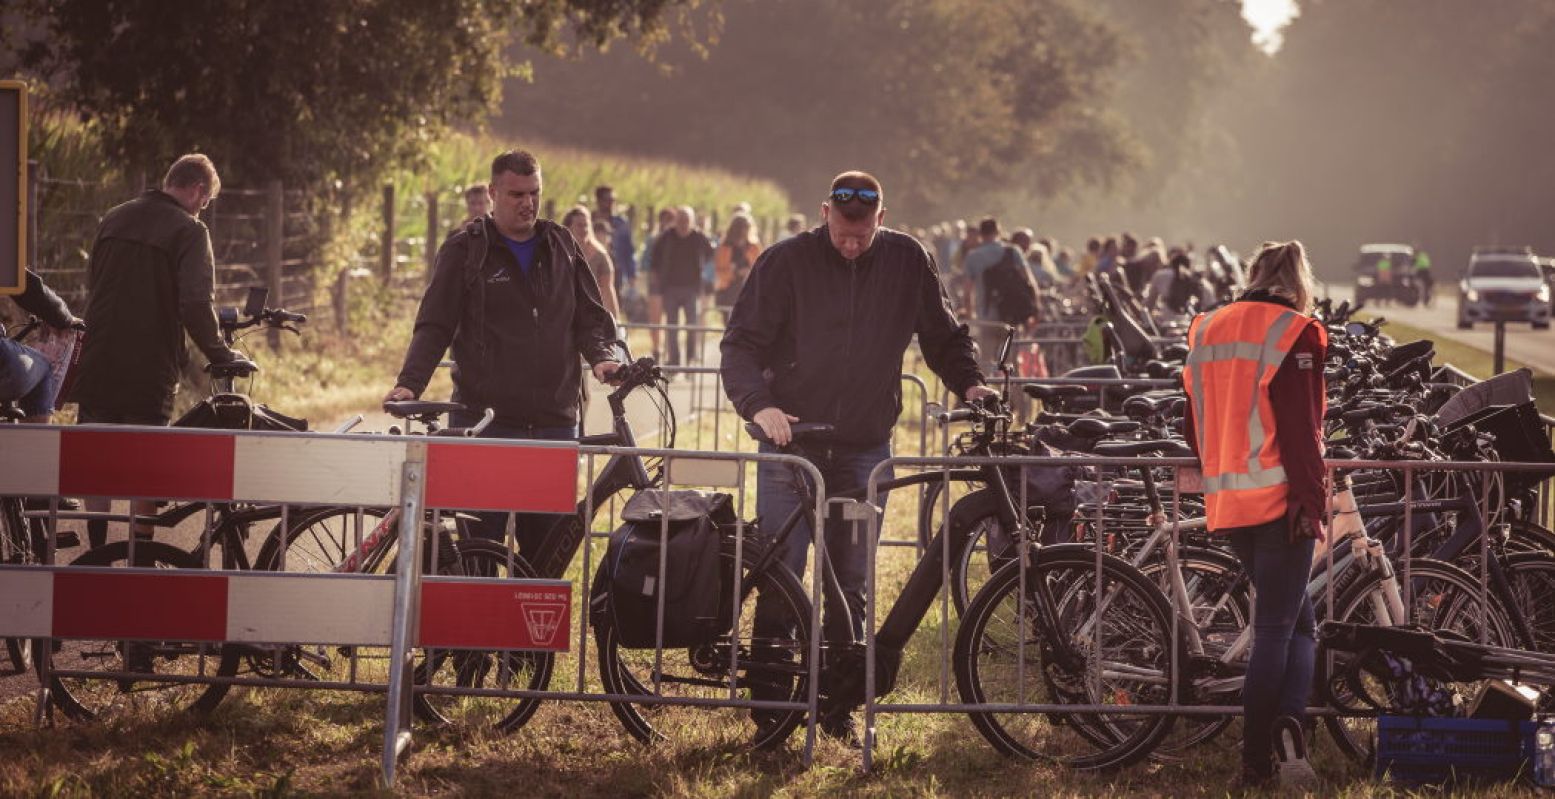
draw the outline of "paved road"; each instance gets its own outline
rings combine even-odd
[[[1437,297],[1431,308],[1420,307],[1408,308],[1395,304],[1380,306],[1369,305],[1363,316],[1368,314],[1398,321],[1436,334],[1440,339],[1458,342],[1489,353],[1493,351],[1493,326],[1479,323],[1471,330],[1464,331],[1456,329],[1456,297],[1448,291],[1451,287],[1439,287]],[[1534,331],[1528,324],[1511,324],[1507,326],[1506,357],[1525,364],[1545,374],[1555,374],[1555,330]],[[1331,296],[1336,301],[1351,297],[1351,289],[1347,286],[1331,287]]]

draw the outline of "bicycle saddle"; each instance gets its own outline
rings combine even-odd
[[[1168,395],[1161,396],[1135,395],[1125,400],[1122,406],[1122,411],[1127,415],[1135,418],[1152,416],[1162,413],[1168,409],[1179,397]]]
[[[214,378],[221,379],[228,378],[245,377],[259,371],[259,367],[254,361],[240,359],[222,363],[210,363],[205,366],[205,371]]]
[[[1103,379],[1112,380],[1121,379],[1123,375],[1115,364],[1101,364],[1074,368],[1064,373],[1062,377],[1068,378],[1091,379]]]
[[[805,440],[813,441],[824,440],[834,432],[834,426],[827,423],[798,422],[789,424],[794,442]],[[775,444],[755,422],[747,422],[744,427],[750,436],[761,443]]]
[[[1087,393],[1087,388],[1079,385],[1050,385],[1026,384],[1022,386],[1023,392],[1030,398],[1047,403]]]
[[[1184,442],[1168,439],[1119,442],[1108,441],[1099,443],[1091,450],[1096,456],[1127,457],[1155,454],[1171,457],[1193,457],[1193,451]]]
[[[468,410],[462,403],[409,400],[405,401],[390,401],[383,403],[383,409],[391,415],[401,419],[411,418],[421,421],[434,420],[446,413],[461,412]]]
[[[1124,434],[1136,431],[1142,426],[1139,422],[1131,420],[1111,420],[1098,417],[1082,417],[1071,422],[1067,429],[1073,434],[1080,437],[1093,439],[1115,434]]]

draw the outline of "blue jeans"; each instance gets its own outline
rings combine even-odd
[[[515,513],[515,539],[519,553],[527,558],[535,555],[544,536],[566,514],[528,513]],[[481,438],[521,440],[577,440],[577,426],[546,427],[542,426],[514,426],[494,422],[482,432]],[[469,531],[474,537],[499,542],[503,542],[508,512],[474,512],[479,520],[470,524]],[[480,418],[476,416],[463,414],[450,414],[450,426],[461,427],[473,426]],[[516,474],[511,479],[520,480],[525,476]]]
[[[1253,617],[1254,637],[1243,691],[1244,715],[1243,763],[1264,767],[1273,756],[1272,725],[1277,718],[1288,715],[1303,722],[1313,678],[1315,651],[1315,622],[1313,606],[1306,590],[1315,541],[1307,539],[1291,544],[1287,521],[1283,518],[1236,532],[1229,537],[1231,546],[1251,578],[1256,597]]]
[[[662,293],[665,324],[693,326],[700,324],[699,302],[700,288],[696,286],[686,287],[665,287]],[[690,331],[685,332],[686,344],[685,358],[683,362],[680,341],[681,331],[671,329],[666,331],[668,339],[668,364],[672,366],[692,363],[701,361],[700,336],[698,332]]]
[[[875,543],[867,538],[867,524],[843,521],[838,512],[832,512],[826,517],[825,538],[826,550],[842,591],[845,607],[836,607],[832,596],[825,597],[823,628],[826,640],[833,642],[863,641],[864,632],[868,550]],[[892,454],[889,443],[865,448],[812,446],[802,455],[819,469],[829,495],[864,489],[871,471]],[[757,484],[757,511],[764,537],[775,534],[801,502],[799,475],[787,464],[763,462],[758,465]],[[806,507],[806,514],[783,541],[778,557],[801,580],[806,572],[807,555],[812,538],[813,508]],[[763,609],[758,597],[757,624],[762,625]],[[777,453],[777,448],[763,443],[760,452]],[[880,479],[889,480],[893,475],[889,469]],[[885,494],[880,500],[883,510]]]
[[[16,401],[22,412],[29,417],[49,415],[54,409],[54,398],[55,390],[51,364],[43,354],[36,350],[16,342],[4,336],[0,336],[0,402]]]

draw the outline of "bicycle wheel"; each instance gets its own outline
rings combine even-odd
[[[1456,634],[1470,641],[1480,642],[1482,630],[1487,644],[1510,647],[1520,646],[1504,607],[1489,593],[1481,603],[1481,586],[1477,578],[1449,563],[1427,559],[1412,559],[1409,569],[1412,597],[1403,620],[1391,619],[1384,591],[1386,578],[1379,572],[1351,584],[1336,600],[1332,620],[1362,624],[1414,624],[1429,630]],[[1341,751],[1362,765],[1371,763],[1375,757],[1376,719],[1368,716],[1327,716],[1323,721]],[[1364,705],[1343,678],[1351,654],[1326,652],[1320,645],[1315,668],[1318,684],[1324,685],[1340,704],[1354,707]],[[1390,697],[1389,684],[1370,676],[1362,678],[1366,693],[1382,699]],[[1467,691],[1470,686],[1459,685],[1458,690]],[[1402,582],[1402,568],[1397,577]]]
[[[72,640],[55,639],[51,661],[54,669],[136,673],[136,678],[50,676],[51,700],[71,719],[84,720],[127,709],[208,712],[217,706],[231,687],[227,685],[157,681],[157,675],[232,677],[240,664],[232,649],[219,644],[168,641]],[[195,555],[164,543],[145,541],[136,542],[134,566],[145,568],[202,568]],[[72,566],[108,567],[129,565],[129,542],[121,541],[90,550],[72,562]]]
[[[620,645],[612,622],[606,618],[593,618],[602,681],[608,693],[670,698],[715,699],[755,699],[804,703],[808,696],[811,605],[798,579],[783,565],[774,561],[761,572],[750,572],[758,557],[747,543],[737,630],[703,646],[663,650],[661,658],[654,649],[630,649]],[[759,750],[779,746],[806,716],[803,710],[752,710],[748,708],[612,702],[611,708],[628,733],[645,744],[665,740],[702,747],[735,746]],[[734,543],[726,541],[722,555],[730,568],[734,564]],[[763,613],[761,634],[755,630],[758,600]]]
[[[520,689],[538,691],[547,688],[554,666],[554,652],[453,650],[422,650],[414,670],[414,682],[418,685],[507,690]],[[422,721],[437,724],[458,724],[474,727],[489,727],[508,734],[523,726],[533,715],[542,700],[537,697],[513,698],[417,693],[414,699],[415,712]],[[502,544],[488,541],[465,541],[458,544],[459,558],[456,567],[440,569],[440,574],[497,579],[534,578],[533,571],[523,559]]]
[[[958,551],[950,553],[950,582],[951,598],[958,614],[964,616],[971,599],[997,570],[1010,561],[1015,538],[999,521],[1000,497],[994,489],[979,489],[957,500],[950,510],[950,528],[957,532],[953,539],[965,536]],[[1027,508],[1030,525],[1041,534],[1046,531],[1045,525],[1053,523],[1043,520],[1041,505]],[[1050,537],[1044,537],[1044,542],[1057,543]],[[996,542],[992,550],[989,546],[989,540]]]
[[[381,508],[362,508],[360,522],[357,517],[358,509],[349,507],[325,507],[291,512],[285,522],[285,531],[279,519],[267,535],[254,561],[254,570],[323,573],[334,572],[352,554],[356,552],[359,544],[369,538],[389,510]],[[386,533],[391,537],[397,535],[397,529]]]
[[[1511,556],[1507,561],[1505,570],[1512,603],[1528,623],[1533,639],[1527,643],[1532,650],[1547,653],[1555,653],[1555,604],[1549,600],[1555,593],[1555,556],[1545,552],[1537,553],[1529,552]]]
[[[1099,592],[1095,550],[1079,545],[1059,545],[1039,549],[1024,570],[1024,597],[1021,564],[1013,561],[995,573],[973,600],[959,627],[953,657],[959,694],[963,703],[1011,705],[1111,705],[1166,704],[1171,697],[1174,645],[1181,664],[1185,653],[1171,638],[1171,610],[1164,595],[1139,571],[1112,556],[1102,556]],[[1169,732],[1174,721],[1171,715],[1092,714],[986,711],[969,714],[977,729],[1001,754],[1053,762],[1079,771],[1122,767],[1146,757]],[[1059,626],[1049,641],[1037,623],[1036,603],[1049,603]],[[1084,662],[1062,656],[1065,650]]]
[[[1178,561],[1190,607],[1178,623],[1195,625],[1204,650],[1201,662],[1216,665],[1215,673],[1195,682],[1195,694],[1202,702],[1234,706],[1240,703],[1240,679],[1228,678],[1228,673],[1245,671],[1246,653],[1234,663],[1226,663],[1226,654],[1251,624],[1252,616],[1250,587],[1240,563],[1231,555],[1212,549],[1184,546],[1179,548]],[[1234,721],[1233,716],[1179,716],[1175,730],[1158,748],[1159,754],[1175,754],[1214,739]],[[1161,555],[1141,565],[1139,570],[1167,596],[1173,596],[1165,554]]]
[[[23,506],[20,498],[0,497],[0,563],[11,565],[32,565],[38,562],[25,519],[22,515]],[[15,671],[19,673],[32,669],[32,643],[30,639],[20,638],[6,638],[4,642],[7,654]]]

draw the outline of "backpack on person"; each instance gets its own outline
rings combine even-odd
[[[687,647],[708,643],[727,633],[732,623],[732,604],[724,587],[732,585],[732,561],[722,558],[722,535],[737,523],[731,495],[690,490],[667,491],[650,489],[638,492],[625,503],[621,513],[623,524],[612,534],[603,563],[593,585],[590,616],[596,624],[612,624],[619,644],[628,648],[655,648],[659,602],[663,596],[663,647]]]
[[[999,261],[987,269],[982,276],[988,299],[988,306],[999,320],[1007,324],[1020,325],[1039,314],[1038,289],[1031,274],[1021,263],[1017,251],[1012,247],[1006,247]]]

